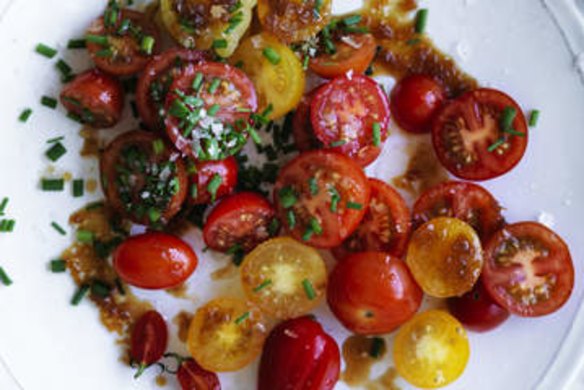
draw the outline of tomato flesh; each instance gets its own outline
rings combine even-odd
[[[162,358],[167,346],[168,340],[168,331],[166,323],[160,313],[151,309],[140,317],[134,326],[131,336],[131,344],[130,355],[133,361],[139,365],[138,371],[134,377],[140,376],[146,367],[156,362]]]
[[[177,373],[177,379],[181,387],[181,390],[221,390],[221,387],[219,379],[216,373],[208,371],[203,368],[193,359],[188,359],[182,362]]]
[[[300,151],[307,151],[322,148],[322,144],[316,137],[312,126],[310,114],[310,108],[312,100],[317,90],[315,89],[303,96],[295,111],[292,123],[292,132],[295,146]]]
[[[220,198],[231,194],[234,190],[237,184],[238,170],[237,162],[234,157],[229,157],[224,160],[193,163],[192,168],[192,172],[189,177],[190,183],[190,193],[187,199],[188,203],[194,205],[211,203]]]
[[[349,34],[341,37],[339,41],[335,43],[336,51],[334,54],[322,54],[310,60],[310,69],[320,76],[327,78],[333,78],[345,75],[348,71],[357,74],[364,73],[376,55],[377,47],[375,39],[372,34]]]

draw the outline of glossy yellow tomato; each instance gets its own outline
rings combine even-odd
[[[241,278],[244,289],[248,298],[267,314],[279,319],[287,319],[297,317],[308,313],[318,305],[325,294],[327,281],[327,273],[325,264],[319,253],[313,248],[300,243],[292,238],[283,237],[270,240],[260,245],[247,255],[241,266]]]
[[[189,328],[187,346],[194,359],[205,369],[216,372],[236,371],[244,367],[254,360],[261,352],[267,332],[261,312],[250,304],[240,299],[224,297],[212,300],[197,310]]]
[[[242,69],[253,81],[259,100],[259,112],[263,111],[271,104],[273,108],[269,116],[271,120],[280,118],[297,106],[303,95],[305,84],[305,77],[301,62],[290,48],[279,42],[274,36],[263,33],[248,38],[243,41],[230,59],[231,63],[242,67]]]
[[[439,310],[431,310],[417,315],[400,328],[394,341],[394,358],[396,369],[401,376],[413,385],[423,388],[436,388],[445,386],[457,379],[463,372],[467,364],[470,353],[470,347],[466,332],[461,324],[447,312]]]
[[[207,0],[161,0],[160,7],[161,18],[170,35],[181,45],[188,48],[207,50],[213,48],[217,54],[223,57],[228,57],[234,52],[241,38],[247,30],[251,22],[253,8],[258,0],[239,0],[239,5],[232,5],[227,1],[222,2]]]
[[[444,217],[440,217],[427,222],[415,231],[411,238],[407,253],[406,262],[415,279],[426,294],[441,298],[460,296],[471,290],[478,279],[482,268],[483,260],[482,249],[479,237],[470,225],[458,219]]]

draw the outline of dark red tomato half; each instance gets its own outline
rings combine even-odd
[[[332,390],[339,379],[340,373],[340,353],[339,348],[334,339],[324,331],[321,325],[310,317],[302,317],[283,322],[272,330],[265,343],[260,364],[258,390],[274,390],[278,389],[297,390]]]
[[[327,302],[335,315],[345,327],[355,333],[368,335],[389,333],[410,319],[418,311],[424,294],[413,278],[404,262],[388,254],[381,252],[363,252],[350,255],[337,264],[330,276],[327,292]]]
[[[390,116],[388,99],[383,90],[376,81],[366,76],[360,75],[352,75],[351,77],[345,76],[334,79],[320,88],[312,100],[311,111],[311,122],[317,138],[327,147],[349,156],[362,166],[367,166],[377,158],[381,151],[381,147],[388,135],[387,128]]]
[[[203,237],[207,246],[212,249],[223,252],[239,248],[245,252],[252,250],[256,246],[270,237],[270,225],[275,216],[274,208],[263,196],[250,192],[243,192],[223,198],[211,212],[206,220],[203,231]]]
[[[370,198],[370,185],[361,167],[345,155],[325,150],[316,150],[302,153],[282,168],[274,187],[274,199],[278,216],[293,238],[319,248],[334,248],[353,233],[363,218]]]
[[[117,10],[112,7],[108,7],[104,15],[93,22],[87,30],[87,49],[96,66],[106,72],[118,76],[132,75],[141,71],[158,51],[160,44],[160,36],[155,23],[148,19],[144,13],[127,9]]]
[[[451,298],[447,300],[449,312],[455,317],[468,329],[478,332],[485,332],[493,329],[497,327],[507,320],[510,316],[509,312],[496,303],[485,289],[483,284],[480,278],[471,291],[460,297]]]
[[[130,237],[117,247],[113,256],[113,264],[116,271],[122,280],[133,286],[146,289],[165,289],[174,287],[184,282],[196,269],[198,262],[197,256],[193,250],[186,242],[175,236],[160,232],[149,232],[144,234]]]
[[[432,129],[432,136],[434,148],[441,163],[454,175],[460,178],[470,180],[485,180],[500,176],[508,172],[519,163],[526,150],[528,138],[528,129],[524,115],[520,107],[511,97],[500,91],[492,89],[482,88],[468,92],[447,104],[440,110],[434,119]],[[504,123],[506,117],[513,119],[507,129]],[[507,116],[505,112],[509,113],[513,112],[515,116]]]
[[[482,279],[486,289],[497,303],[514,314],[526,317],[534,317],[549,314],[558,310],[566,303],[572,292],[574,284],[574,269],[569,249],[565,242],[553,231],[541,224],[534,222],[522,222],[505,226],[491,238],[484,249],[484,263],[482,275]]]
[[[446,99],[444,88],[439,83],[429,76],[419,74],[408,76],[399,81],[392,91],[391,96],[391,111],[395,120],[400,127],[406,131],[413,133],[426,133],[431,131],[432,120],[435,115]]]
[[[69,113],[73,115],[83,123],[96,128],[107,128],[115,126],[119,121],[122,115],[124,100],[124,94],[122,85],[117,79],[102,72],[96,69],[92,69],[78,75],[70,82],[65,85],[62,90],[60,96],[60,101]]]
[[[292,132],[295,145],[299,151],[307,151],[322,148],[322,144],[315,136],[310,117],[310,107],[313,98],[318,89],[318,88],[311,91],[303,97],[296,109],[293,117],[292,126]]]
[[[177,379],[181,387],[181,390],[221,390],[221,387],[219,379],[216,373],[204,369],[193,359],[188,359],[182,362],[177,373]]]
[[[409,208],[400,194],[391,186],[377,179],[370,178],[369,182],[371,189],[370,201],[363,219],[355,232],[338,247],[334,248],[332,252],[337,259],[341,260],[351,253],[370,251],[383,251],[400,258],[405,252],[410,233],[411,221]]]
[[[139,365],[138,370],[135,375],[135,378],[139,377],[148,366],[158,361],[163,355],[166,349],[168,341],[168,331],[166,323],[160,313],[154,310],[150,310],[140,317],[132,329],[130,355],[133,361]]]
[[[502,208],[490,192],[481,186],[469,182],[449,181],[437,185],[425,191],[415,203],[413,209],[413,226],[414,230],[431,219],[438,217],[450,217],[457,218],[471,225],[484,243],[497,231],[505,225],[505,220],[501,213]]]
[[[175,48],[171,48],[158,55],[154,56],[140,75],[136,90],[136,100],[137,108],[141,118],[148,128],[154,130],[165,130],[163,118],[159,114],[163,110],[166,97],[174,80],[179,76],[185,66],[189,64],[195,64],[205,60],[207,56],[204,52],[192,50]]]
[[[215,200],[232,193],[237,185],[238,171],[237,160],[233,157],[229,157],[224,160],[193,163],[189,169],[190,192],[187,198],[187,203],[193,205],[213,203]]]
[[[334,54],[327,54],[323,53],[310,60],[310,69],[321,77],[328,78],[333,78],[342,76],[352,71],[355,74],[363,74],[375,57],[377,46],[375,39],[372,34],[349,34],[340,37],[335,43],[336,51]]]

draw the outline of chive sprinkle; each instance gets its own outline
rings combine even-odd
[[[347,26],[355,25],[356,24],[360,23],[362,19],[361,15],[353,15],[346,17],[343,19],[343,23]]]
[[[345,140],[338,140],[333,142],[329,145],[331,148],[338,147],[345,145],[348,142]]]
[[[97,280],[95,280],[91,285],[91,293],[98,296],[102,298],[105,298],[110,295],[112,288],[110,285],[104,282]]]
[[[153,207],[151,207],[148,211],[148,217],[150,221],[150,222],[155,223],[159,221],[161,217],[162,216],[160,211]]]
[[[221,175],[217,174],[215,174],[209,182],[207,186],[207,190],[211,195],[211,201],[213,202],[216,200],[217,192],[219,188],[223,182]]]
[[[521,137],[525,137],[525,133],[518,131],[512,128],[508,128],[504,130],[504,132],[512,135]]]
[[[240,325],[242,323],[250,317],[250,311],[246,312],[236,319],[235,322],[236,325]]]
[[[363,208],[362,204],[350,201],[348,201],[346,205],[346,207],[347,209],[360,210]]]
[[[93,43],[102,46],[107,46],[109,43],[108,37],[106,36],[88,34],[85,38],[86,42]]]
[[[4,197],[2,200],[2,202],[0,204],[0,215],[4,215],[5,214],[5,210],[9,201],[9,199],[8,197]]]
[[[94,233],[90,231],[82,229],[79,229],[76,234],[77,241],[81,242],[82,243],[89,243],[93,242],[94,238]]]
[[[339,193],[337,189],[333,187],[329,189],[329,192],[331,196],[330,210],[336,213],[338,208],[338,203],[340,202],[341,198]]]
[[[496,150],[498,148],[505,143],[505,139],[501,138],[500,138],[488,147],[488,152],[492,152]]]
[[[302,239],[304,241],[309,241],[312,237],[314,233],[313,227],[309,225],[303,234]]]
[[[321,226],[317,218],[313,217],[311,217],[310,220],[310,226],[313,232],[317,234],[317,235],[321,235],[323,231]]]
[[[503,111],[500,122],[500,126],[502,127],[503,131],[505,131],[512,128],[513,123],[517,115],[517,111],[514,107],[508,106],[506,106]]]
[[[61,142],[55,142],[45,153],[46,156],[50,161],[55,162],[61,158],[62,156],[66,154],[67,150],[62,144]]]
[[[72,192],[74,197],[82,197],[84,194],[84,180],[82,179],[77,179],[73,180]]]
[[[315,0],[314,9],[314,14],[315,18],[320,18],[321,15],[320,14],[321,8],[323,4],[323,0]]]
[[[39,54],[44,56],[48,58],[52,58],[57,54],[57,50],[42,43],[40,43],[35,47],[35,51]]]
[[[294,229],[294,228],[296,225],[296,219],[295,214],[293,210],[288,210],[286,215],[287,217],[287,222],[290,229]]]
[[[155,43],[155,39],[151,36],[146,35],[142,38],[140,46],[142,52],[143,52],[148,55],[152,54]]]
[[[537,125],[540,115],[540,110],[539,110],[536,109],[531,111],[529,119],[529,127],[534,127]]]
[[[372,358],[377,359],[380,357],[384,347],[385,347],[385,340],[379,337],[374,337],[372,340],[371,348],[369,352],[369,354]]]
[[[58,103],[56,99],[51,97],[46,96],[42,96],[41,99],[41,104],[47,107],[54,109],[56,108]]]
[[[226,35],[232,33],[235,29],[243,20],[244,16],[242,12],[238,12],[232,16],[228,21],[229,26],[228,27],[225,31]]]
[[[62,179],[48,179],[44,178],[42,179],[41,180],[41,189],[44,191],[63,191],[64,187],[64,180]]]
[[[15,229],[14,228],[16,221],[12,219],[4,219],[0,221],[0,232],[11,232]]]
[[[59,59],[55,64],[55,66],[59,71],[61,73],[63,81],[64,80],[69,79],[71,77],[72,69],[70,65],[62,59]]]
[[[209,85],[208,91],[210,94],[214,94],[217,90],[221,82],[221,79],[217,78],[214,78],[212,81],[210,87]]]
[[[317,180],[315,177],[313,177],[309,179],[309,187],[311,195],[314,196],[318,194],[319,190]]]
[[[262,140],[258,133],[257,132],[252,126],[248,126],[247,129],[247,130],[253,141],[256,145],[260,145],[262,144]]]
[[[49,144],[59,142],[65,139],[65,137],[63,136],[58,136],[60,137],[55,137],[50,139],[46,141]]]
[[[217,39],[213,41],[212,46],[215,49],[222,49],[227,48],[228,44],[228,42],[224,39]]]
[[[164,143],[162,139],[155,139],[152,144],[154,153],[157,155],[159,155],[164,152],[165,148]]]
[[[61,235],[65,235],[67,234],[66,232],[59,224],[55,222],[51,222],[51,226]]]
[[[95,53],[96,58],[97,57],[104,58],[111,57],[113,56],[113,52],[111,48],[105,48],[107,49],[100,50]]]
[[[272,284],[272,280],[270,279],[266,279],[259,285],[253,289],[254,294],[259,292],[267,287]]]
[[[380,123],[376,122],[373,125],[373,145],[375,146],[379,146],[381,142],[381,127]]]
[[[0,266],[0,280],[4,286],[9,286],[13,283],[12,281],[6,272],[3,267]]]
[[[19,121],[23,123],[26,123],[32,114],[33,110],[29,108],[25,108],[21,113],[19,117]]]
[[[79,287],[73,296],[71,300],[71,304],[75,306],[79,305],[79,304],[86,295],[88,292],[90,288],[90,286],[86,284],[83,284],[83,285]]]
[[[273,218],[268,226],[268,232],[270,236],[271,237],[275,236],[278,232],[278,230],[280,226],[280,222],[278,218]]]
[[[263,49],[263,56],[268,59],[268,61],[274,65],[275,65],[279,64],[281,60],[281,56],[271,47],[267,47]]]
[[[66,261],[61,259],[55,259],[57,260],[52,260],[50,263],[50,268],[51,272],[56,273],[61,273],[66,271]]]
[[[293,188],[289,186],[286,186],[279,190],[278,195],[280,202],[281,206],[285,209],[289,209],[295,205],[297,201],[297,197]]]
[[[203,75],[201,72],[197,72],[193,81],[192,86],[193,90],[197,91],[197,93],[200,89],[202,85],[203,81]]]
[[[215,103],[207,110],[207,114],[211,116],[215,116],[218,112],[220,109],[220,105],[216,103]]]
[[[416,14],[415,28],[415,32],[418,34],[423,34],[425,31],[427,23],[428,16],[429,10],[424,8],[425,9],[420,9]]]
[[[84,39],[71,39],[68,41],[67,48],[70,49],[82,49],[86,47],[86,40]]]
[[[316,293],[312,284],[309,279],[304,279],[302,282],[302,283],[305,293],[309,300],[314,300],[316,297]]]

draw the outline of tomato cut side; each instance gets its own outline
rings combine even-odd
[[[296,148],[300,151],[308,151],[322,148],[322,144],[315,136],[311,121],[310,110],[311,103],[314,96],[318,89],[318,88],[311,91],[302,98],[295,110],[292,122],[292,134]]]
[[[323,53],[310,60],[310,69],[320,76],[326,78],[333,78],[345,75],[348,71],[357,74],[364,73],[374,58],[376,54],[377,47],[375,39],[372,34],[351,34],[342,36],[338,42],[335,42],[336,52],[332,54]]]
[[[193,359],[188,359],[182,362],[176,375],[182,390],[221,390],[221,387],[219,379],[216,373],[204,369]]]
[[[139,365],[135,378],[139,377],[143,372],[146,367],[156,362],[163,357],[164,352],[166,351],[168,340],[168,331],[166,323],[160,313],[154,310],[150,310],[140,317],[134,326],[131,335],[131,344],[130,355],[133,361]]]
[[[238,169],[237,161],[231,156],[224,160],[194,163],[189,167],[191,171],[189,176],[190,184],[189,194],[187,197],[187,203],[194,205],[211,203],[220,198],[231,194],[237,185]]]

